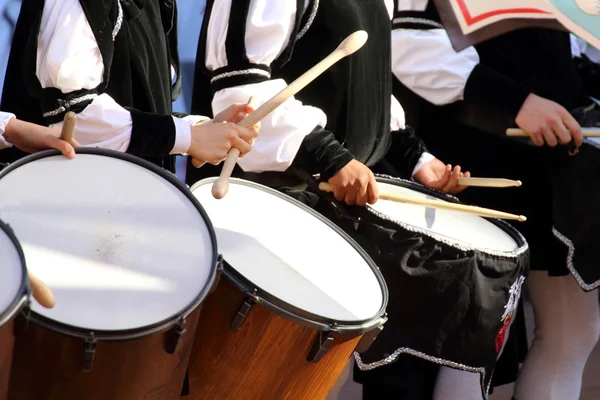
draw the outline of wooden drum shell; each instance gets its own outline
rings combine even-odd
[[[15,341],[14,334],[14,321],[11,321],[0,327],[0,400],[7,400],[10,375],[13,356],[14,342]]]
[[[335,334],[333,344],[319,362],[307,362],[307,356],[319,332],[277,315],[258,304],[254,305],[241,326],[240,330],[232,330],[231,324],[246,296],[235,287],[230,280],[223,277],[215,291],[205,299],[189,364],[190,386],[190,400],[280,400],[316,400],[325,398],[343,371],[363,334]]]
[[[19,332],[16,340],[9,394],[11,399],[67,400],[71,399],[100,400],[128,400],[147,399],[164,400],[179,399],[201,309],[199,307],[186,318],[185,333],[181,338],[174,354],[169,354],[165,349],[165,342],[171,328],[135,339],[116,341],[98,340],[91,372],[83,372],[84,340],[45,328],[31,321],[24,332]]]

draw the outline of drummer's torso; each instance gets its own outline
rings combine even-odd
[[[333,132],[359,160],[368,164],[382,157],[389,145],[391,80],[391,23],[389,13],[384,0],[323,0],[318,2],[318,8],[314,20],[307,31],[295,44],[291,58],[284,66],[274,71],[274,77],[283,78],[289,83],[328,55],[349,35],[358,30],[365,30],[370,35],[366,45],[353,55],[338,62],[296,96],[303,102],[320,108],[328,115],[327,128]],[[305,13],[311,13],[313,5],[312,1]]]

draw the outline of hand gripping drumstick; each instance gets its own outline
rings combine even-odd
[[[60,139],[70,143],[72,142],[76,123],[77,117],[75,113],[70,111],[65,114],[62,130],[61,132]]]
[[[354,53],[362,47],[366,42],[368,38],[367,32],[363,31],[357,31],[349,36],[328,56],[302,75],[244,119],[238,124],[249,129],[269,114],[283,103],[289,98],[297,93],[337,62],[343,58]],[[229,172],[224,167],[218,179],[213,183],[212,192],[213,196],[217,199],[223,198],[227,193],[229,185],[229,179],[232,168]],[[236,163],[238,155],[231,149],[225,162],[227,165]]]
[[[492,187],[499,188],[514,187],[518,187],[522,186],[522,182],[519,180],[513,180],[501,178],[482,178],[470,177],[468,178],[461,178],[457,181],[459,185],[475,187]]]
[[[485,208],[452,203],[443,201],[415,198],[417,197],[384,192],[380,192],[379,197],[380,199],[403,203],[423,206],[427,207],[460,212],[486,217],[513,220],[522,222],[526,221],[526,217],[521,215],[516,215]],[[333,187],[329,184],[324,182],[319,184],[319,189],[323,191],[333,192]]]
[[[46,308],[53,308],[56,302],[54,295],[50,288],[42,281],[38,278],[30,271],[28,271],[28,276],[31,288],[32,288],[33,296],[37,302],[41,305]]]
[[[516,128],[510,128],[506,130],[506,135],[510,137],[529,137],[529,136],[524,130]],[[600,137],[600,128],[582,128],[582,131],[583,137]]]

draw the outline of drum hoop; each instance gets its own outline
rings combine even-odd
[[[9,305],[5,310],[0,310],[0,329],[6,324],[16,317],[20,311],[28,305],[31,294],[31,290],[27,274],[27,270],[25,256],[21,246],[11,227],[0,219],[0,231],[4,232],[15,247],[17,251],[21,264],[22,277],[21,280],[19,294]]]
[[[497,257],[512,258],[516,258],[527,252],[529,248],[527,241],[521,233],[511,225],[505,221],[495,218],[481,217],[505,232],[514,239],[517,244],[517,249],[510,251],[503,251],[486,248],[477,247],[463,242],[455,241],[443,236],[419,227],[414,226],[390,217],[368,206],[367,208],[369,212],[384,220],[392,222],[409,231],[422,234],[445,244],[463,251],[476,251]],[[419,183],[386,175],[376,175],[376,181],[410,189],[439,199],[458,204],[464,204],[456,197],[424,186]]]
[[[387,285],[378,267],[364,249],[345,232],[319,213],[306,205],[291,197],[274,189],[254,182],[236,178],[230,178],[231,182],[260,190],[284,200],[300,208],[318,219],[336,232],[352,246],[363,258],[374,274],[381,288],[382,294],[382,305],[378,312],[371,318],[363,320],[353,321],[334,320],[308,312],[281,300],[255,284],[245,277],[224,260],[223,264],[224,274],[237,286],[240,291],[245,292],[259,304],[273,312],[297,323],[314,329],[335,331],[342,333],[365,333],[381,325],[387,320],[385,316],[389,297]],[[192,193],[199,187],[214,182],[218,177],[204,178],[190,187]]]
[[[218,267],[220,262],[217,247],[216,236],[213,225],[199,202],[188,189],[186,185],[180,182],[176,175],[153,164],[139,157],[129,154],[107,149],[87,147],[76,148],[76,154],[83,154],[103,156],[129,162],[146,169],[160,176],[179,190],[193,205],[200,214],[205,223],[212,242],[212,258],[210,278],[200,292],[188,306],[179,312],[163,320],[147,326],[133,329],[119,330],[94,330],[78,327],[53,320],[31,310],[31,314],[28,319],[33,322],[43,327],[65,335],[86,339],[92,336],[98,340],[117,341],[134,339],[154,334],[171,327],[194,312],[201,304],[209,293],[215,281]],[[0,180],[14,170],[28,163],[53,156],[62,155],[58,150],[46,150],[23,157],[0,171]]]

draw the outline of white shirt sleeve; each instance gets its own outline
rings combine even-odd
[[[78,0],[45,0],[38,42],[36,74],[43,88],[54,87],[65,93],[83,89],[94,89],[102,82],[104,65],[101,53],[89,23]],[[126,152],[131,138],[132,122],[130,113],[118,104],[107,94],[101,94],[78,115],[75,137],[82,146],[97,146]],[[181,154],[187,151],[191,142],[189,124],[181,124],[174,118],[176,130],[176,142],[170,154]],[[52,128],[61,129],[62,123],[52,124]]]
[[[251,152],[237,162],[244,171],[260,172],[267,171],[284,171],[290,166],[305,136],[318,126],[326,126],[326,115],[321,109],[305,105],[292,97],[261,121],[260,133]],[[247,20],[245,36],[246,56],[252,64],[270,65],[287,47],[294,26],[296,11],[296,1],[267,0],[251,0]],[[224,45],[227,34],[232,0],[224,0],[214,3],[208,26],[206,44],[206,65],[209,72],[228,65],[226,50]],[[257,83],[225,88],[216,92],[212,102],[212,108],[215,115],[233,103],[246,103],[251,96],[255,96],[261,105],[288,85],[284,80],[276,79]],[[246,71],[234,71],[240,75]],[[258,71],[268,75],[267,71]]]
[[[395,29],[392,33],[392,70],[396,78],[407,87],[423,98],[435,105],[442,105],[449,104],[463,99],[466,82],[473,70],[479,62],[479,56],[474,48],[470,47],[459,52],[454,51],[447,33],[444,29],[419,30],[415,29]],[[424,11],[429,0],[398,0],[398,11]]]
[[[15,118],[15,115],[11,113],[1,112],[0,113],[0,150],[12,147],[12,143],[8,142],[4,136],[5,131],[7,126],[9,122],[12,118]]]

